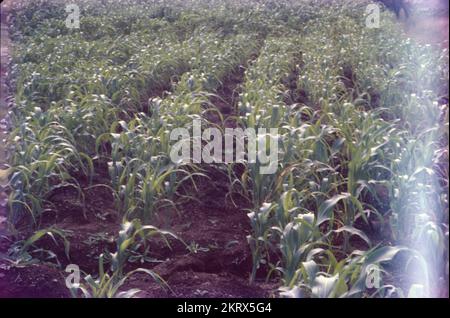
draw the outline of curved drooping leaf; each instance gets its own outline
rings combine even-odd
[[[412,250],[406,247],[400,246],[384,246],[374,250],[373,252],[369,253],[365,260],[366,265],[367,264],[374,264],[378,263],[389,262],[393,260],[400,252],[411,252],[412,254]]]
[[[344,193],[342,194],[336,195],[332,197],[332,198],[325,201],[320,205],[318,210],[317,223],[315,224],[319,225],[326,221],[331,219],[333,214],[333,210],[337,203],[343,199],[347,199],[350,195],[349,193]]]
[[[363,232],[351,226],[343,226],[336,230],[334,230],[331,232],[337,233],[346,232],[352,234],[350,235],[355,235],[357,236],[366,242],[368,246],[371,246],[371,242],[367,235]]]

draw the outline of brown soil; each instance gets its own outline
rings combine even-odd
[[[268,297],[274,294],[278,286],[276,282],[263,283],[264,277],[260,277],[260,281],[250,286],[248,280],[252,265],[252,260],[246,237],[250,232],[249,220],[243,207],[247,206],[246,202],[235,202],[240,208],[235,207],[224,195],[229,191],[224,186],[227,182],[225,175],[210,167],[208,174],[213,181],[199,184],[197,197],[198,201],[192,201],[182,206],[179,216],[171,218],[169,228],[188,245],[196,245],[197,251],[191,252],[182,244],[172,241],[172,251],[161,244],[152,247],[153,255],[164,261],[152,268],[165,279],[174,292],[166,291],[155,283],[149,284],[143,279],[143,275],[138,274],[128,282],[127,288],[138,288],[143,290],[142,296],[151,297]]]
[[[36,264],[23,267],[9,267],[8,264],[0,262],[0,298],[63,298],[70,297],[69,290],[65,287],[63,274],[57,269],[44,264]]]
[[[180,271],[173,274],[167,281],[175,294],[170,293],[172,292],[162,290],[158,285],[151,281],[142,274],[138,274],[130,279],[128,287],[138,288],[144,291],[140,293],[140,297],[157,298],[165,297],[190,298],[266,298],[271,296],[270,291],[274,289],[274,284],[259,284],[254,286],[250,286],[247,280],[225,273],[209,273],[189,271]]]
[[[67,258],[63,241],[60,237],[55,236],[56,243],[48,236],[42,238],[35,244],[37,248],[30,248],[29,252],[38,259],[40,257],[33,251],[39,248],[53,252],[57,258],[48,259],[48,263],[15,265],[8,261],[1,259],[1,254],[7,254],[12,238],[0,237],[0,297],[14,298],[18,297],[45,298],[53,298],[70,297],[69,291],[65,285],[64,280],[67,275],[63,269],[69,264],[77,264],[83,272],[95,274],[98,270],[98,256],[105,251],[115,252],[115,244],[114,240],[119,230],[119,225],[114,208],[112,193],[107,188],[100,185],[99,181],[104,181],[104,177],[100,176],[94,179],[98,185],[89,188],[86,180],[79,178],[85,197],[84,202],[79,200],[78,192],[70,187],[60,188],[50,195],[45,208],[46,212],[42,215],[40,228],[52,227],[65,231],[66,239],[70,242],[69,259]],[[33,233],[25,230],[22,238],[25,239]]]

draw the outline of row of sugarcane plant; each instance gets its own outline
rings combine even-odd
[[[380,30],[371,31],[360,27],[360,22],[336,7],[331,10],[323,9],[322,16],[338,17],[335,24],[323,24],[318,21],[307,22],[300,35],[268,40],[259,58],[247,72],[239,107],[244,127],[278,127],[279,158],[277,172],[272,175],[259,174],[260,163],[246,163],[246,171],[239,176],[231,173],[235,190],[248,197],[253,206],[249,214],[253,232],[249,239],[253,257],[253,270],[250,279],[255,281],[259,270],[270,276],[274,271],[283,275],[283,295],[294,297],[322,297],[437,296],[440,292],[435,286],[448,280],[448,227],[448,178],[445,164],[448,141],[448,110],[438,105],[441,92],[432,90],[446,82],[448,53],[437,52],[428,46],[421,46],[401,37],[391,21]],[[400,252],[409,256],[398,269],[412,275],[403,286],[386,272],[384,283],[372,290],[364,284],[372,266],[387,267]],[[298,100],[286,96],[304,96]]]
[[[16,129],[10,133],[15,143],[12,159],[10,209],[9,223],[12,231],[20,238],[24,223],[37,231],[27,240],[19,241],[22,245],[16,257],[22,257],[30,246],[46,234],[64,236],[55,229],[40,229],[40,219],[50,195],[54,189],[66,186],[75,187],[83,201],[84,191],[89,189],[96,171],[96,161],[107,161],[111,184],[107,185],[113,192],[118,212],[123,216],[124,234],[142,222],[144,230],[157,212],[166,208],[176,209],[174,201],[177,190],[187,179],[192,181],[197,169],[190,165],[178,166],[169,160],[169,129],[191,124],[193,118],[200,118],[210,97],[237,65],[243,64],[256,49],[256,35],[232,35],[224,38],[215,32],[198,31],[187,39],[171,38],[166,28],[156,35],[134,34],[114,40],[91,42],[78,38],[79,48],[68,45],[75,37],[67,35],[65,39],[45,37],[47,48],[42,45],[42,39],[24,44],[30,47],[25,54],[17,58],[17,104],[13,119]],[[122,273],[128,253],[136,234],[119,235],[117,253],[109,255],[110,259],[121,258],[117,266],[111,268],[112,276],[104,269],[104,260],[108,255],[101,255],[99,263],[99,276],[97,280],[88,275],[81,289],[84,296],[133,296],[135,291],[121,294],[117,290],[128,276]],[[81,172],[90,178],[90,185],[85,189],[74,176]],[[143,271],[161,282],[161,278],[151,271]],[[169,91],[161,95],[154,93],[163,89]],[[111,47],[108,51],[100,50],[106,45]],[[162,233],[153,227],[151,233]],[[128,56],[124,57],[121,50],[126,50]],[[165,34],[164,41],[157,37]],[[47,63],[50,58],[56,63]],[[140,234],[141,240],[146,238]]]

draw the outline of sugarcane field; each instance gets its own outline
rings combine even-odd
[[[0,298],[56,298],[261,299],[261,302],[227,303],[217,308],[204,303],[178,302],[173,313],[262,312],[277,311],[266,301],[289,298],[299,306],[309,298],[449,298],[449,0],[242,0],[6,0],[1,3],[0,194]]]

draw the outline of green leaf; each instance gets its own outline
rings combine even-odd
[[[352,234],[350,235],[355,235],[359,237],[367,243],[369,247],[371,246],[371,242],[367,235],[363,232],[351,226],[344,226],[332,232],[337,233],[346,232]]]
[[[392,261],[398,253],[403,252],[413,252],[408,248],[400,246],[385,246],[374,250],[373,252],[368,255],[365,261],[366,264],[370,264],[386,262]]]
[[[329,298],[337,285],[338,281],[338,276],[336,275],[329,277],[322,275],[320,275],[315,278],[313,282],[312,289],[312,293],[314,297],[321,298]]]
[[[319,225],[326,221],[331,219],[333,214],[333,210],[336,204],[340,201],[349,197],[351,195],[348,193],[344,193],[342,194],[336,195],[330,199],[325,201],[320,205],[318,210],[317,225]]]
[[[304,277],[305,280],[311,283],[314,279],[315,278],[319,268],[316,262],[312,260],[304,262],[302,262],[301,265],[303,272],[306,276],[307,277]]]

